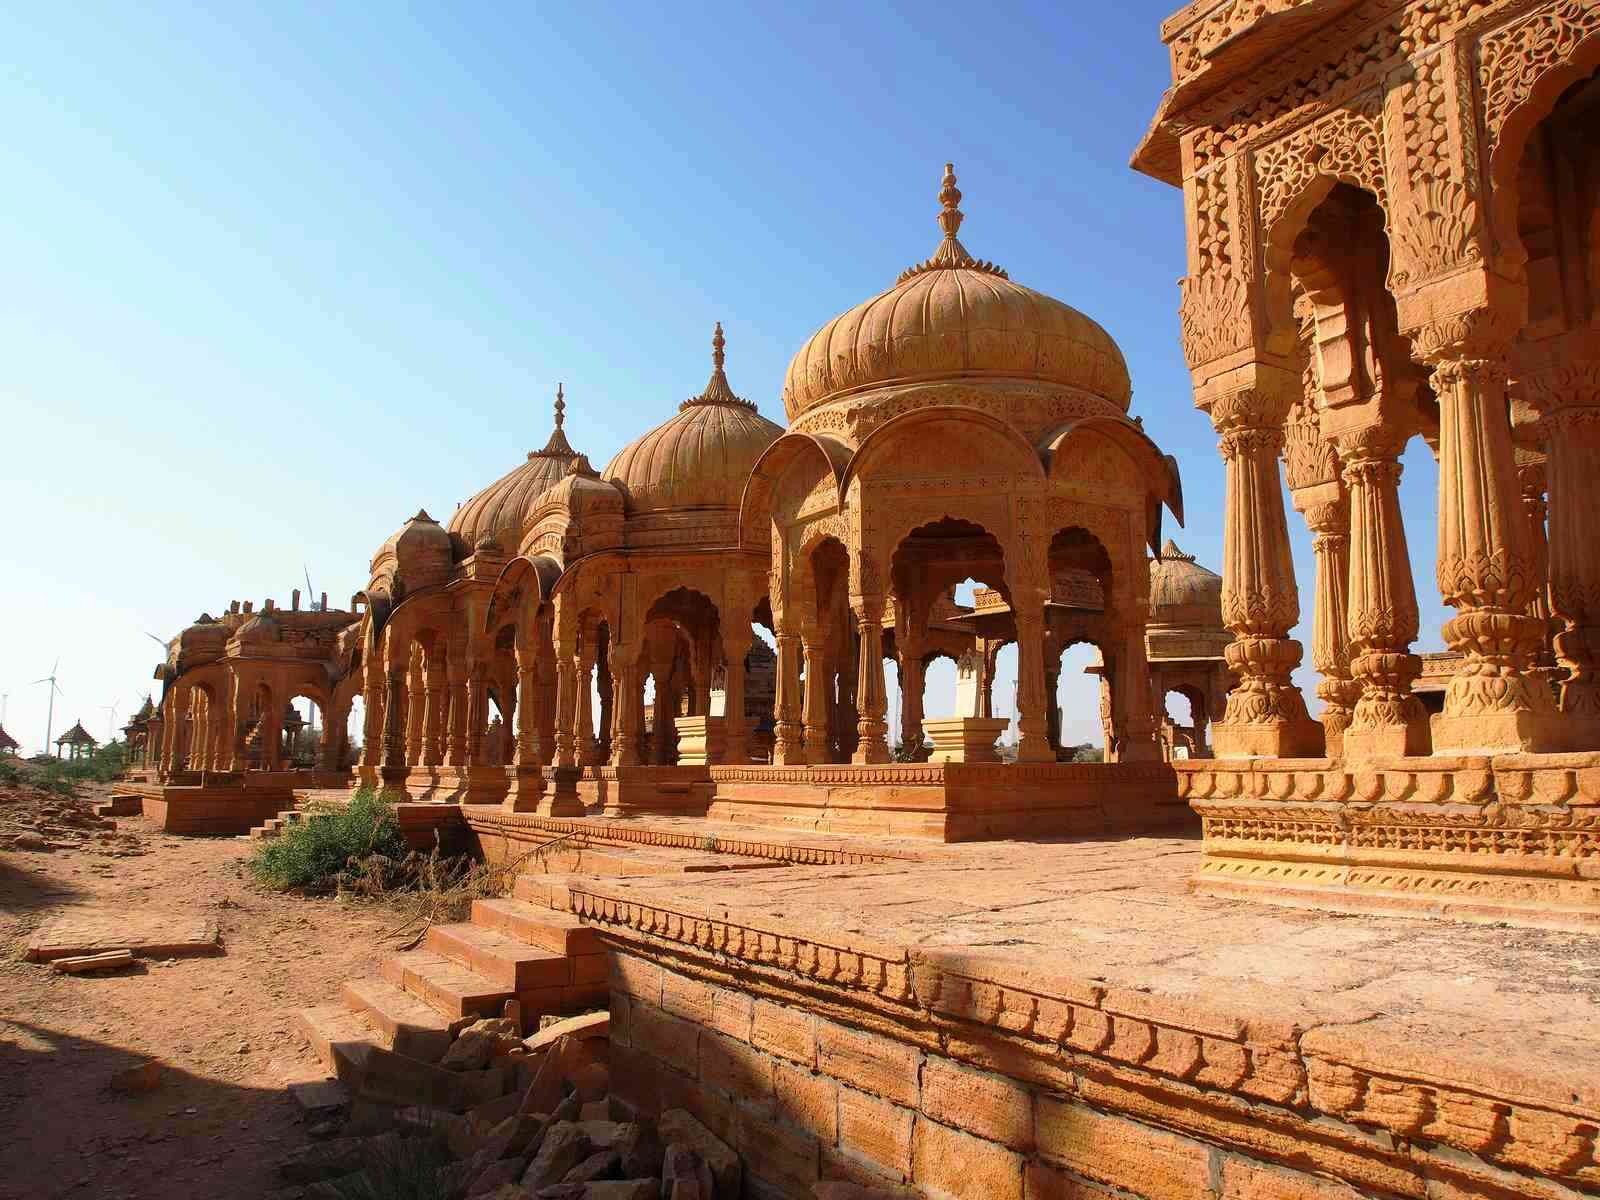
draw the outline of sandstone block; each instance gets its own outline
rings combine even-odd
[[[309,1145],[290,1153],[277,1163],[277,1172],[282,1178],[293,1183],[307,1184],[354,1173],[377,1157],[396,1154],[400,1146],[399,1134],[386,1133],[370,1138],[342,1138]]]
[[[914,1111],[847,1087],[839,1087],[838,1138],[840,1147],[858,1154],[892,1175],[903,1178],[911,1174],[911,1152]]]
[[[583,1183],[614,1178],[620,1170],[621,1155],[612,1150],[602,1150],[592,1153],[571,1169],[562,1181]]]
[[[662,1200],[661,1181],[654,1177],[612,1181],[598,1181],[588,1184],[583,1194],[583,1200]]]
[[[659,1137],[665,1145],[679,1144],[692,1150],[705,1160],[716,1182],[717,1195],[738,1196],[742,1174],[742,1169],[739,1157],[727,1144],[717,1137],[690,1113],[682,1109],[673,1109],[662,1113],[658,1126]]]
[[[632,1048],[645,1052],[667,1064],[692,1076],[698,1072],[698,1027],[690,1022],[666,1013],[647,1004],[639,1004],[633,1007],[630,1037]]]
[[[521,1181],[524,1189],[534,1191],[562,1181],[568,1172],[590,1153],[588,1137],[572,1122],[556,1122],[548,1128],[535,1156],[529,1163]]]
[[[817,1067],[825,1074],[851,1086],[909,1107],[917,1105],[919,1090],[918,1081],[922,1052],[888,1038],[819,1020],[817,1027]]]
[[[684,1144],[672,1143],[667,1148],[664,1159],[662,1181],[668,1200],[715,1200],[717,1193],[710,1168],[701,1156]]]
[[[522,1174],[526,1165],[526,1159],[519,1157],[500,1159],[483,1168],[469,1184],[466,1194],[469,1198],[488,1196],[506,1186],[515,1184]]]
[[[773,1059],[771,1089],[778,1116],[829,1144],[833,1144],[837,1138],[838,1083],[832,1079]]]
[[[1131,1179],[1141,1180],[1140,1191],[1152,1200],[1185,1200],[1209,1191],[1212,1149],[1188,1138],[1096,1110],[1074,1102],[1041,1095],[1036,1103],[1036,1136],[1039,1155],[1078,1174],[1103,1183],[1120,1185]]]
[[[1023,1193],[1023,1156],[997,1144],[920,1117],[916,1120],[912,1141],[912,1181],[917,1187],[962,1196],[983,1196],[987,1200],[1021,1200]]]
[[[721,1088],[739,1097],[761,1097],[771,1092],[771,1059],[745,1042],[708,1030],[702,1032],[699,1039],[699,1078],[706,1084]]]
[[[764,1000],[754,1002],[751,1042],[757,1047],[814,1069],[817,1062],[817,1019],[809,1013]]]
[[[1032,1097],[1026,1090],[1003,1076],[967,1069],[936,1058],[927,1061],[923,1068],[921,1082],[921,1111],[936,1121],[1019,1150],[1030,1150],[1033,1140]]]

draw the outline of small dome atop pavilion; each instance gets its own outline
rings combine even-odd
[[[1222,629],[1221,607],[1222,577],[1196,563],[1194,556],[1181,551],[1170,537],[1163,545],[1159,556],[1150,562],[1150,616],[1153,624],[1215,630]]]
[[[760,416],[754,403],[734,395],[724,372],[724,335],[719,321],[713,337],[713,372],[703,393],[682,402],[678,414],[621,450],[600,474],[620,487],[625,495],[628,516],[664,511],[709,508],[737,509],[749,474],[764,450],[784,432],[780,426]]]
[[[480,543],[513,550],[518,543],[524,521],[541,495],[565,476],[568,466],[578,455],[566,439],[563,429],[565,403],[563,387],[558,384],[554,408],[554,427],[545,448],[527,453],[526,461],[466,501],[452,514],[447,527],[455,558],[459,560],[475,552]]]
[[[1004,269],[973,258],[955,236],[963,218],[953,165],[946,164],[939,220],[946,236],[932,257],[902,273],[894,287],[854,307],[822,327],[791,360],[782,395],[789,420],[840,396],[878,386],[952,379],[1017,379],[1082,389],[1128,410],[1132,385],[1120,348],[1099,324],[1067,304],[1011,281]]]

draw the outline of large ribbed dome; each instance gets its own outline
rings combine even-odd
[[[719,322],[713,340],[714,371],[703,393],[682,403],[678,414],[620,451],[601,474],[624,491],[628,515],[698,508],[738,509],[745,483],[759,457],[784,430],[759,415],[754,404],[733,394],[724,372],[724,339]]]
[[[564,393],[558,384],[553,432],[543,450],[529,452],[525,462],[460,505],[451,517],[447,528],[457,560],[472,554],[480,541],[489,537],[508,551],[515,551],[525,519],[540,496],[565,476],[569,465],[579,455],[569,444],[563,433]]]
[[[901,274],[895,287],[868,300],[829,322],[792,358],[782,397],[789,420],[837,396],[871,387],[928,380],[971,377],[1023,379],[1083,389],[1128,410],[1131,386],[1125,360],[1111,336],[1090,318],[1062,302],[1011,281],[1004,270],[973,258],[955,237],[962,220],[952,165],[946,164],[940,219],[946,237],[933,257]]]

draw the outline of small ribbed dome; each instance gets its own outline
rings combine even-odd
[[[516,548],[524,521],[541,495],[565,476],[570,463],[578,456],[566,439],[562,428],[565,403],[563,389],[558,385],[555,407],[555,425],[549,440],[542,450],[530,451],[525,462],[463,503],[452,515],[447,528],[457,560],[472,554],[480,541],[488,538],[509,551]]]
[[[1011,281],[1004,270],[973,258],[954,236],[963,218],[952,166],[947,163],[941,199],[945,240],[931,258],[903,273],[893,288],[865,301],[823,326],[791,360],[783,390],[784,406],[789,419],[841,395],[873,386],[965,377],[1008,378],[1058,384],[1085,390],[1128,410],[1132,387],[1121,350],[1102,326],[1069,305]]]
[[[1156,624],[1221,629],[1221,597],[1223,581],[1221,577],[1198,564],[1193,555],[1184,554],[1169,537],[1163,545],[1159,557],[1150,562],[1150,612],[1152,622]]]
[[[745,484],[760,454],[783,433],[783,428],[759,415],[754,404],[733,394],[724,372],[724,339],[719,322],[713,338],[714,371],[703,393],[680,404],[680,413],[621,450],[600,474],[623,490],[629,515],[696,508],[738,509]]]

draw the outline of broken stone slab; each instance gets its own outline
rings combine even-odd
[[[499,1159],[481,1170],[468,1186],[466,1193],[468,1197],[485,1196],[497,1191],[502,1187],[515,1184],[524,1172],[527,1160],[521,1157]]]
[[[913,1188],[887,1184],[870,1186],[841,1181],[822,1181],[813,1185],[814,1200],[922,1200],[922,1194]]]
[[[521,1181],[523,1189],[534,1191],[562,1181],[567,1173],[591,1152],[587,1135],[573,1122],[556,1122],[546,1130],[543,1140]]]
[[[122,949],[139,956],[170,956],[219,953],[219,927],[209,918],[188,913],[153,910],[131,911],[125,908],[74,907],[62,911],[41,925],[28,941],[25,958],[41,962],[68,957],[94,955]]]
[[[109,1085],[112,1090],[125,1094],[138,1094],[155,1090],[162,1085],[161,1064],[155,1060],[149,1060],[140,1064],[116,1072],[110,1077]]]
[[[655,1177],[614,1181],[598,1181],[587,1184],[583,1196],[583,1200],[661,1200],[661,1181]]]
[[[124,968],[132,965],[135,960],[133,954],[127,948],[96,954],[64,957],[51,960],[52,969],[60,973],[79,974]]]
[[[601,1150],[592,1153],[571,1169],[563,1178],[562,1182],[571,1183],[586,1183],[614,1178],[620,1170],[621,1156],[617,1152],[609,1150]]]
[[[563,1037],[570,1037],[580,1041],[609,1038],[610,1011],[597,1012],[559,1020],[541,1028],[539,1032],[525,1039],[524,1044],[530,1052],[537,1053],[552,1047]]]
[[[333,1111],[341,1110],[350,1103],[351,1096],[348,1089],[336,1079],[327,1079],[292,1083],[288,1088],[291,1097],[303,1113],[321,1116]]]
[[[396,1155],[400,1148],[400,1135],[390,1132],[367,1138],[344,1138],[308,1145],[285,1156],[277,1165],[279,1175],[290,1182],[308,1184],[355,1173],[378,1157]]]
[[[718,1192],[710,1167],[701,1155],[681,1142],[673,1142],[668,1145],[663,1163],[662,1186],[672,1200],[716,1200]]]
[[[570,1072],[568,1077],[575,1089],[580,1101],[584,1103],[599,1101],[609,1093],[609,1069],[599,1062],[589,1061]]]
[[[683,1145],[699,1154],[711,1171],[718,1196],[740,1196],[742,1170],[738,1154],[684,1109],[671,1109],[662,1114],[657,1125],[661,1141],[669,1147],[675,1143]]]
[[[627,1179],[658,1177],[661,1173],[665,1149],[653,1125],[638,1121],[622,1124],[610,1146],[621,1155],[621,1175]]]

